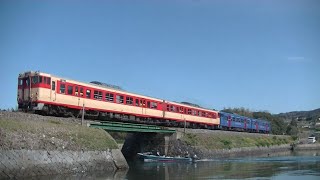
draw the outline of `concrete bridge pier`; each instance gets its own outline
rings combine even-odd
[[[138,152],[154,152],[158,151],[163,155],[168,155],[169,145],[171,140],[175,140],[178,136],[174,133],[175,134],[152,133],[132,133],[134,134],[129,134],[125,141],[124,146],[123,144],[122,152],[126,158],[131,158],[135,157]]]

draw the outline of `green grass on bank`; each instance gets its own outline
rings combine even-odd
[[[182,140],[186,142],[188,145],[193,146],[203,147],[210,150],[219,149],[228,149],[246,147],[269,147],[275,145],[288,144],[293,142],[292,138],[290,137],[284,137],[269,135],[271,136],[265,135],[258,135],[256,136],[252,134],[243,133],[242,132],[240,136],[239,133],[206,134],[203,133],[199,134],[187,133],[183,136]]]
[[[0,141],[1,149],[34,149],[57,150],[99,150],[116,149],[117,145],[111,136],[103,130],[86,127],[75,123],[66,122],[53,120],[45,121],[30,121],[4,119],[0,119]]]

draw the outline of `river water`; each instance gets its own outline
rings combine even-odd
[[[273,154],[265,156],[240,158],[236,159],[217,159],[205,160],[195,163],[145,163],[138,160],[128,162],[130,167],[129,171],[119,171],[112,173],[96,172],[88,174],[84,173],[83,174],[63,175],[51,176],[42,178],[49,179],[111,179],[146,180],[188,179],[262,179],[291,180],[320,180],[320,151],[298,151],[296,152],[282,152],[278,154]]]
[[[301,179],[305,180],[314,179],[320,179],[320,151],[301,151],[299,152],[286,152],[275,155],[271,155],[264,157],[250,157],[235,159],[213,160],[205,160],[195,163],[145,163],[137,161],[130,162],[130,169],[124,179],[201,179],[273,179],[284,180],[291,179],[289,180]]]

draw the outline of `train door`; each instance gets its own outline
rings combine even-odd
[[[79,86],[75,86],[75,89],[74,94],[77,98],[77,104],[78,106],[82,106],[83,104],[82,102],[81,104],[80,97],[79,89],[80,91]]]
[[[228,127],[230,130],[231,126],[231,116],[228,116]]]
[[[181,119],[185,120],[184,121],[185,124],[186,122],[186,120],[184,112],[184,108],[182,107],[177,107],[180,109],[178,111],[181,115]]]
[[[146,115],[146,100],[144,99],[140,99],[140,106],[142,111],[142,115]]]
[[[246,131],[247,127],[247,119],[244,119],[244,128]]]
[[[22,100],[26,101],[30,101],[31,99],[31,92],[30,94],[31,90],[31,83],[32,85],[31,80],[31,76],[27,76],[29,77],[26,77],[26,86],[24,86],[23,97],[25,98]]]
[[[164,99],[161,105],[163,106],[161,107],[163,112],[162,111],[163,114],[162,115],[164,120],[166,116],[166,112],[165,114],[167,107],[165,100]]]
[[[85,105],[85,98],[83,98],[84,96],[84,88],[80,86],[76,86],[75,89],[75,95],[77,96],[78,100],[78,106],[81,107]]]
[[[51,87],[50,100],[52,101],[56,101],[56,82],[54,81],[51,82]]]

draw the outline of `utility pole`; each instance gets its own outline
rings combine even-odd
[[[83,104],[82,113],[81,126],[83,126],[84,116],[84,102]]]

